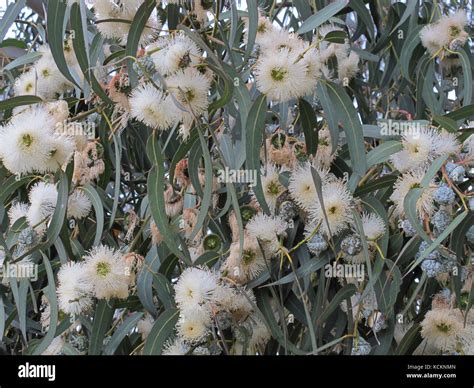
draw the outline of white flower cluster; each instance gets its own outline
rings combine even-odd
[[[339,234],[343,230],[347,228],[352,219],[351,210],[355,202],[353,196],[347,188],[347,182],[337,178],[326,169],[309,162],[305,162],[296,169],[291,175],[288,189],[291,196],[301,209],[308,214],[308,224],[315,226],[319,225],[321,232],[328,237]],[[319,176],[322,182],[322,202],[319,200],[314,183],[312,169],[314,169]]]
[[[394,184],[390,200],[394,203],[392,219],[402,229],[406,236],[411,237],[417,233],[416,228],[412,225],[413,219],[409,220],[405,208],[407,195],[414,189],[419,189],[419,195],[415,204],[417,220],[419,224],[432,239],[436,238],[451,224],[456,212],[456,201],[459,196],[462,205],[463,200],[462,195],[456,186],[468,181],[466,166],[472,163],[471,137],[467,138],[462,145],[456,134],[435,128],[429,127],[402,136],[402,150],[392,155],[390,159],[394,171],[401,173]],[[443,280],[455,268],[455,262],[443,251],[443,247],[428,254],[423,253],[429,245],[429,241],[422,241],[415,259],[424,254],[421,267],[428,277],[436,277]],[[441,178],[436,176],[427,181],[426,176],[429,172],[433,162],[440,158],[445,158],[446,162],[441,168]],[[471,228],[465,236],[471,242],[474,228]]]
[[[29,196],[29,204],[18,202],[12,205],[8,212],[10,224],[12,227],[16,222],[22,218],[26,218],[29,226],[35,229],[40,236],[45,232],[49,221],[55,210],[58,198],[58,192],[55,184],[43,182],[38,182],[30,189]],[[91,209],[91,201],[81,189],[77,188],[68,196],[67,213],[68,218],[81,219],[86,218]]]
[[[97,21],[97,27],[100,32],[105,38],[116,39],[123,45],[126,45],[131,23],[138,9],[144,2],[144,0],[128,0],[124,1],[108,0],[92,0],[91,3],[94,8]],[[140,37],[140,42],[144,43],[153,39],[161,27],[156,14],[156,9],[150,16]],[[110,19],[119,19],[119,22]]]
[[[433,297],[432,304],[432,309],[427,312],[421,324],[421,335],[424,340],[415,352],[417,354],[454,354],[471,355],[474,353],[474,315],[472,311],[464,311],[467,301],[469,292],[472,285],[472,273],[470,272],[461,291],[461,309],[457,305],[455,295],[448,289],[444,289]]]
[[[241,288],[237,289],[219,278],[217,273],[203,267],[190,267],[182,272],[175,286],[175,300],[180,311],[180,315],[177,327],[178,335],[176,339],[167,344],[164,354],[171,355],[181,355],[190,353],[199,354],[203,351],[206,337],[213,332],[221,331],[230,328],[237,331],[239,326],[248,324],[253,328],[248,343],[249,348],[254,348],[261,344],[265,344],[270,336],[260,319],[255,315],[253,306],[255,302],[255,298],[252,292]]]
[[[62,101],[61,102],[30,107],[13,116],[6,126],[0,129],[0,158],[7,169],[14,174],[24,174],[34,172],[44,173],[49,172],[55,172],[69,161],[75,149],[74,139],[66,134],[57,131],[57,127],[63,125],[68,116],[67,102]]]
[[[58,95],[70,90],[74,85],[67,79],[63,75],[58,68],[52,55],[51,51],[47,45],[38,50],[42,57],[26,72],[17,79],[14,86],[14,92],[16,96],[29,95],[36,95],[44,99],[49,100],[53,99]],[[64,46],[64,52],[67,65],[71,73],[75,74],[80,82],[84,79],[73,49],[71,40],[67,40]]]
[[[439,131],[434,128],[424,128],[414,132],[402,135],[403,150],[392,155],[391,161],[397,170],[404,172],[418,168],[429,166],[432,161],[438,157],[454,155],[459,152],[461,147],[455,134],[443,130]]]
[[[25,217],[30,227],[34,228],[38,234],[42,235],[46,231],[47,225],[56,208],[58,194],[56,186],[53,183],[39,182],[32,187],[29,193],[29,204],[18,202],[12,205],[8,213],[11,227],[21,218]],[[68,200],[67,211],[68,218],[82,219],[86,217],[89,213],[92,205],[88,197],[79,189],[75,189],[69,196]]]
[[[465,30],[465,28],[469,23],[467,15],[465,11],[456,11],[453,15],[447,16],[443,16],[436,22],[425,26],[420,32],[421,41],[424,47],[434,56],[442,56],[451,51],[458,51],[466,42],[469,36],[469,35]]]
[[[106,246],[101,245],[95,248],[86,256],[82,262],[72,262],[62,265],[58,273],[58,278],[59,284],[57,290],[59,307],[63,312],[73,315],[77,315],[86,312],[93,304],[93,298],[102,299],[109,299],[113,298],[124,299],[128,297],[131,283],[131,270],[128,266],[124,256],[119,252]]]
[[[453,233],[434,249],[430,246],[462,211],[466,215],[474,209],[472,182],[474,159],[474,136],[440,129],[433,125],[401,135],[397,152],[385,157],[384,139],[364,133],[361,142],[371,157],[382,149],[384,162],[369,165],[363,177],[347,174],[355,168],[350,146],[337,141],[327,113],[322,114],[323,96],[315,95],[319,82],[347,85],[362,70],[356,42],[361,42],[367,55],[375,39],[350,41],[338,17],[319,27],[310,42],[259,12],[254,51],[245,50],[251,35],[249,20],[244,16],[243,40],[236,38],[231,49],[219,35],[229,31],[213,30],[209,2],[173,0],[156,4],[141,34],[131,77],[123,52],[136,14],[145,0],[91,0],[87,6],[88,33],[96,29],[105,41],[104,50],[90,67],[99,82],[87,86],[69,38],[64,43],[65,61],[74,79],[85,88],[78,88],[59,71],[49,47],[44,43],[36,60],[5,91],[16,96],[37,95],[44,102],[6,112],[0,128],[0,159],[3,170],[19,178],[31,178],[5,206],[10,227],[5,236],[14,260],[23,255],[22,264],[33,264],[37,258],[27,252],[44,240],[55,213],[60,214],[57,176],[65,170],[71,182],[66,203],[60,203],[70,230],[59,239],[70,238],[72,247],[52,247],[52,256],[89,251],[61,265],[57,274],[57,300],[62,314],[91,316],[97,300],[126,299],[127,308],[116,310],[110,336],[127,312],[141,309],[135,296],[142,286],[135,281],[144,259],[133,248],[147,254],[169,239],[160,226],[168,223],[178,246],[191,260],[179,261],[169,282],[179,316],[173,337],[163,346],[163,354],[263,354],[271,335],[255,303],[267,289],[258,286],[299,270],[308,263],[328,261],[332,265],[373,263],[387,281],[391,295],[405,279],[400,273],[410,259],[421,264],[412,272],[419,279],[430,278],[451,287],[454,269],[460,269],[461,295],[444,290],[433,297],[432,309],[419,319],[423,341],[418,352],[474,354],[474,313],[466,311],[472,286],[472,265],[459,266]],[[378,287],[372,287],[365,277],[346,276],[323,284],[332,294],[348,284],[357,285],[357,291],[339,306],[357,324],[364,319],[370,336],[387,327],[388,310],[399,308],[400,298],[383,302],[394,304],[383,312]],[[257,128],[263,134],[254,175],[261,187],[213,176],[231,167],[241,168],[244,161],[237,153],[246,146],[236,135],[245,118],[239,108],[249,109],[256,93],[268,97],[264,127]],[[466,12],[458,11],[422,28],[419,39],[437,65],[444,67],[468,41]],[[148,205],[147,170],[150,162],[141,154],[145,133],[140,122],[165,137],[163,205],[165,220],[158,219]],[[382,49],[378,66],[364,66],[362,93],[347,91],[364,120],[395,111],[382,97],[385,89],[372,84],[372,72],[380,73],[386,60]],[[265,314],[273,312],[277,325],[285,325],[291,309],[284,297],[296,297],[305,307],[314,308],[313,294],[301,290],[300,275],[276,297],[270,298]],[[234,65],[239,82],[249,91],[247,107],[240,107],[238,98],[215,110],[211,101],[224,97],[212,69],[219,73],[220,61],[224,70]],[[212,178],[208,180],[200,157],[184,146],[177,151],[176,130],[185,142],[202,123],[204,136],[215,130],[208,139]],[[161,4],[176,4],[194,31],[186,35],[160,24],[157,15],[164,16]],[[301,126],[304,105],[314,110],[317,149],[310,155]],[[102,217],[111,222],[108,230],[95,235],[117,243],[117,249],[102,245],[91,248],[95,224],[100,229],[98,203],[105,205]],[[404,261],[392,259],[422,227],[425,233],[416,253]],[[129,334],[146,342],[156,318],[146,313]],[[470,254],[474,243],[474,226],[462,224],[463,239],[462,254]],[[74,330],[70,328],[52,341],[45,354],[58,354]],[[411,190],[419,188],[414,225],[405,203]],[[50,327],[52,306],[43,294],[42,328]],[[322,285],[322,276],[305,273],[304,286],[311,291]],[[353,353],[370,352],[370,343],[355,333]],[[305,343],[306,321],[283,333],[304,334],[295,339],[295,347]],[[95,87],[100,86],[114,104],[104,101]],[[432,167],[439,158],[447,159],[434,174]],[[89,217],[93,198],[97,220]],[[364,114],[372,104],[376,109],[374,116]],[[0,249],[0,265],[9,257]],[[86,138],[85,129],[90,123],[93,130]],[[210,187],[210,198],[201,194]],[[12,286],[3,276],[2,285]],[[451,81],[442,78],[449,90]],[[214,262],[212,268],[199,265]],[[227,22],[221,13],[222,27]],[[141,343],[133,351],[141,352]]]
[[[280,239],[286,236],[287,223],[279,216],[269,216],[262,213],[258,213],[247,222],[244,232],[243,239],[243,251],[240,250],[240,239],[237,234],[236,237],[230,248],[230,253],[220,271],[226,276],[239,283],[245,283],[256,277],[269,266],[270,260],[274,257],[279,254],[281,245]]]
[[[345,180],[335,176],[323,167],[317,165],[317,158],[315,161],[302,164],[291,174],[288,189],[290,196],[298,206],[305,221],[305,236],[309,251],[318,256],[328,248],[328,241],[335,236],[350,233],[341,243],[341,249],[346,260],[355,263],[366,261],[364,254],[361,249],[360,239],[362,234],[367,241],[370,255],[374,255],[377,242],[385,233],[387,229],[385,222],[379,215],[373,212],[368,213],[360,208],[360,204],[349,189]],[[312,168],[318,174],[322,184],[321,199],[317,194],[313,177]],[[362,229],[357,230],[354,212],[360,218]]]
[[[281,29],[272,24],[270,20],[261,15],[258,22],[257,33],[255,41],[259,48],[259,54],[255,69],[255,76],[257,88],[275,102],[283,102],[310,95],[314,92],[318,79],[324,76],[329,79],[335,78],[346,83],[358,73],[359,56],[351,48],[348,43],[341,43],[325,42],[311,44],[285,29]],[[331,25],[320,28],[319,33],[323,37],[330,32],[343,30]],[[332,58],[336,59],[337,69],[333,69],[328,65]],[[246,25],[246,36],[248,40],[248,19]]]
[[[403,149],[391,156],[391,161],[395,169],[402,173],[398,179],[394,186],[394,191],[391,198],[395,205],[397,215],[404,215],[404,200],[411,188],[421,187],[422,180],[432,162],[437,158],[444,156],[454,158],[459,156],[462,148],[455,134],[442,130],[440,131],[435,128],[431,127],[426,129],[422,129],[409,134],[403,134],[402,139]],[[418,213],[420,217],[428,216],[432,215],[435,209],[434,200],[434,195],[437,185],[432,182],[423,192],[418,200],[416,205]]]
[[[208,104],[208,96],[213,77],[211,72],[207,69],[202,52],[194,42],[186,36],[177,34],[161,38],[156,42],[147,47],[145,55],[150,57],[157,71],[164,79],[160,86],[144,80],[142,84],[133,90],[129,100],[131,115],[149,126],[161,130],[165,130],[181,122],[180,133],[184,139],[188,137],[193,124],[199,117],[207,112]]]

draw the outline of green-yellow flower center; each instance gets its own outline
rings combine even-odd
[[[280,192],[280,184],[279,186],[278,182],[272,181],[268,184],[267,188],[267,192],[270,194],[274,195],[278,195]]]
[[[254,261],[255,257],[255,252],[254,252],[250,250],[244,250],[242,256],[242,260],[245,265],[249,265],[250,264]]]
[[[21,139],[22,143],[25,147],[30,147],[34,140],[32,136],[29,134],[24,134]]]
[[[145,109],[147,113],[148,114],[153,117],[155,118],[159,118],[157,113],[153,107],[151,106],[149,106]]]
[[[271,76],[273,80],[281,82],[282,81],[286,78],[288,71],[280,67],[276,67],[271,70]]]
[[[189,89],[185,91],[184,94],[186,102],[190,102],[195,98],[195,94],[193,90]]]
[[[448,333],[450,332],[451,328],[451,326],[450,325],[443,322],[436,325],[437,329],[442,332],[447,334]]]
[[[246,222],[250,220],[256,213],[256,212],[253,208],[249,207],[242,207],[241,209],[241,213],[242,219]]]
[[[96,266],[96,270],[98,275],[103,278],[107,276],[110,272],[111,268],[110,264],[106,262],[98,262]]]
[[[180,58],[178,65],[178,67],[182,69],[182,68],[186,68],[191,62],[190,54],[191,53],[187,52]]]
[[[456,26],[450,26],[449,29],[450,36],[454,38],[455,37],[459,35],[460,31],[460,29]]]
[[[267,27],[265,23],[260,23],[257,28],[257,32],[260,33],[265,33],[267,29]]]

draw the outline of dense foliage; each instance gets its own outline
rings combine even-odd
[[[166,1],[144,0],[34,1],[18,0],[6,6],[0,24],[0,58],[2,65],[0,112],[0,251],[0,349],[6,354],[230,354],[474,354],[474,291],[472,262],[474,239],[474,156],[472,71],[474,63],[469,15],[473,12],[470,2],[329,0]]]

